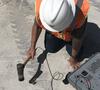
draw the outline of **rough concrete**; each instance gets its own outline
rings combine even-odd
[[[37,84],[33,85],[28,82],[34,75],[36,72],[38,68],[39,62],[38,64],[37,59],[38,55],[42,53],[42,50],[38,49],[36,56],[34,60],[34,61],[29,62],[25,69],[25,81],[21,82],[18,81],[17,73],[16,68],[16,64],[23,61],[22,59],[25,55],[25,53],[30,45],[31,28],[34,21],[34,11],[33,6],[34,8],[34,3],[32,4],[30,4],[30,0],[28,3],[27,0],[0,0],[0,90],[51,90],[51,84],[50,86],[51,81],[51,77],[50,74],[46,61],[41,65],[41,69],[43,72],[41,76],[37,79]],[[69,56],[66,52],[64,48],[57,53],[53,54],[49,54],[48,57],[47,56],[52,72],[53,73],[57,71],[58,71],[64,74],[64,77],[65,76],[67,72],[71,70],[67,62],[67,60]],[[92,22],[98,25],[99,28],[100,24],[100,1],[98,0],[91,0],[91,8],[89,12],[89,22]],[[54,86],[54,90],[75,90],[70,84],[68,85],[67,86],[62,83],[63,77],[61,80],[53,82]],[[43,40],[44,35],[44,31],[43,31],[38,41],[37,46],[38,47],[42,47],[44,50],[44,43],[43,45],[44,39]],[[23,2],[23,3],[20,2],[24,1]]]

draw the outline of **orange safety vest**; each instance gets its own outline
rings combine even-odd
[[[76,2],[79,0],[74,0],[76,4],[76,7],[77,5],[80,9],[76,17],[76,19],[74,23],[75,28],[80,28],[83,24],[87,16],[89,8],[89,1],[87,0],[80,0],[78,1],[82,1],[82,4],[80,5],[81,4]],[[61,33],[59,32],[51,32],[51,34],[58,38],[62,39],[66,41],[71,41],[72,37],[71,34],[72,30],[70,25],[69,27],[62,32]],[[45,28],[44,27],[41,22],[39,16],[39,11],[40,5],[42,0],[36,0],[35,3],[35,14],[37,23],[41,28]]]

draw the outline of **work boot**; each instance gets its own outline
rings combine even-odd
[[[19,81],[23,81],[24,79],[24,64],[19,63],[18,65],[17,63],[17,69],[18,77]]]

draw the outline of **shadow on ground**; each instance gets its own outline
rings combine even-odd
[[[82,48],[82,52],[80,56],[81,56],[81,58],[87,57],[85,58],[87,58],[94,54],[98,52],[100,52],[100,28],[98,27],[99,26],[94,23],[88,22],[87,27],[87,28],[84,35],[83,44],[81,50]]]

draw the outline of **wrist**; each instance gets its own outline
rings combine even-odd
[[[74,55],[71,56],[72,60],[74,60],[76,62],[80,62],[77,56],[72,56]]]
[[[31,46],[30,48],[31,50],[35,50],[35,47]]]
[[[75,59],[76,59],[77,53],[79,51],[74,48],[72,48],[72,52],[71,57]]]
[[[71,55],[71,58],[76,59],[76,56],[75,55]]]
[[[31,49],[35,49],[35,45],[33,44],[31,44]]]

